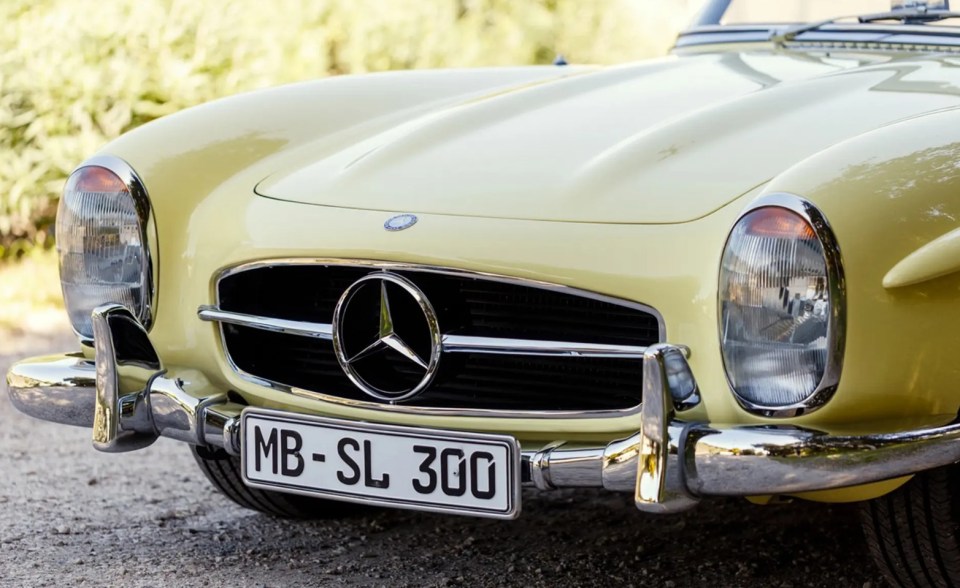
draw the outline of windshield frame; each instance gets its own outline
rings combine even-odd
[[[798,35],[785,45],[825,45],[831,48],[917,50],[928,51],[938,48],[952,52],[960,49],[960,26],[935,26],[894,22],[870,23],[859,23],[852,20],[825,25]],[[737,43],[770,43],[775,36],[802,22],[754,23],[723,25],[719,24],[733,0],[708,0],[687,28],[680,33],[674,48],[680,48],[701,45]]]

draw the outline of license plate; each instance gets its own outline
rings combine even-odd
[[[354,502],[418,510],[507,519],[517,518],[520,511],[520,449],[517,440],[509,436],[428,429],[356,422],[248,408],[242,414],[242,470],[245,483],[252,487]]]

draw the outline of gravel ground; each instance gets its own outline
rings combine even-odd
[[[118,455],[100,454],[91,448],[88,430],[39,422],[14,412],[5,394],[0,394],[0,586],[458,586],[689,586],[862,587],[883,585],[863,545],[855,508],[801,503],[761,507],[734,500],[708,501],[690,513],[660,518],[638,513],[626,496],[587,491],[524,494],[523,516],[513,523],[376,509],[338,521],[294,523],[274,519],[235,507],[210,487],[184,445],[164,439],[144,451]],[[0,370],[18,357],[74,348],[70,336],[39,337],[22,334],[7,338],[0,346]]]

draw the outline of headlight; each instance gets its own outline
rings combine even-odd
[[[104,303],[118,303],[124,305],[148,328],[152,319],[154,270],[150,249],[154,231],[147,194],[135,173],[125,162],[113,157],[96,157],[78,168],[67,181],[59,206],[56,224],[56,240],[60,266],[60,274],[65,305],[74,330],[82,337],[92,339],[91,311]]]
[[[740,404],[752,411],[769,416],[794,416],[817,408],[829,399],[837,385],[842,364],[845,309],[844,283],[839,251],[833,233],[822,214],[810,203],[790,195],[773,195],[760,200],[734,225],[723,254],[719,281],[720,327],[721,349],[728,380]]]

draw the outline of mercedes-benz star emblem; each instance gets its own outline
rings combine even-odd
[[[420,289],[408,279],[390,272],[376,272],[360,278],[345,290],[336,305],[332,325],[333,344],[336,356],[342,368],[350,380],[365,393],[379,400],[394,402],[410,398],[423,390],[431,383],[438,369],[441,352],[441,335],[435,311]]]
[[[384,228],[388,231],[400,231],[411,227],[418,222],[418,218],[416,215],[407,213],[408,214],[401,214],[390,217],[384,224]]]

